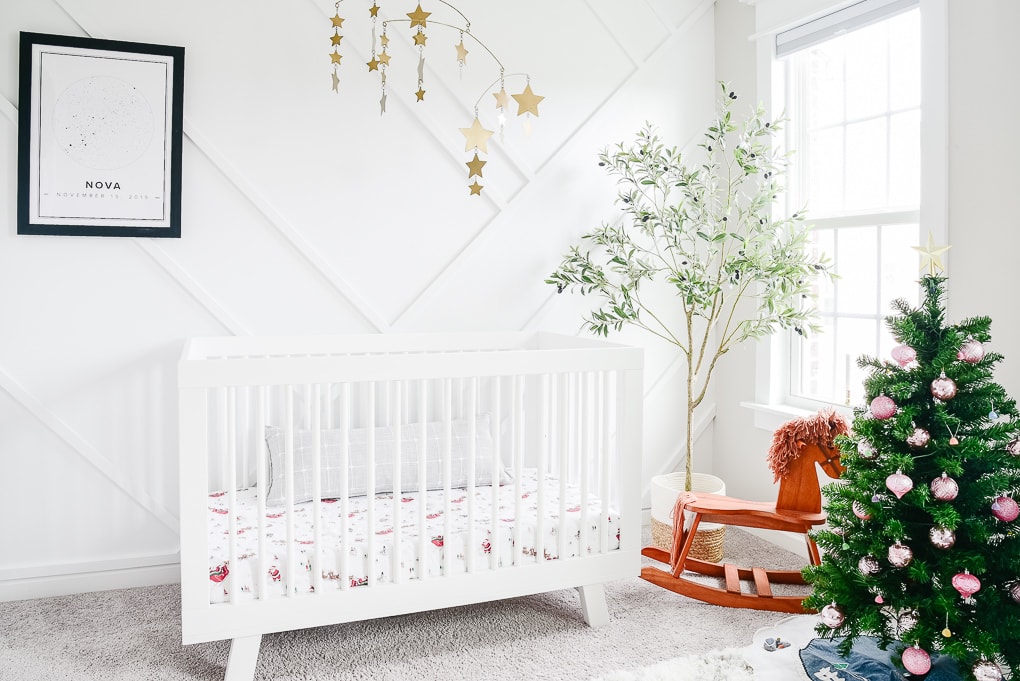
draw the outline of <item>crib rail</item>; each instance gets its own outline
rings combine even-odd
[[[288,339],[225,338],[191,340],[179,366],[181,489],[182,619],[185,644],[396,614],[603,582],[639,572],[641,351],[597,341],[544,334],[498,334],[481,336],[394,335]]]

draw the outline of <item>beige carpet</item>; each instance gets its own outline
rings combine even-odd
[[[711,606],[673,594],[634,577],[606,586],[611,623],[595,630],[583,625],[576,591],[571,590],[471,606],[264,636],[255,678],[269,681],[456,680],[568,679],[581,681],[606,676],[620,670],[637,670],[670,659],[749,645],[756,630],[784,619],[782,614]],[[228,648],[227,641],[181,646],[178,586],[161,586],[0,604],[0,681],[62,681],[221,680]],[[801,559],[754,536],[731,528],[727,530],[726,561],[799,568]]]

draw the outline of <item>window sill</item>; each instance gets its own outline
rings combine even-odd
[[[784,404],[769,404],[744,401],[739,405],[752,410],[754,414],[754,427],[773,432],[789,420],[809,416],[817,412],[811,410]],[[834,409],[852,421],[853,415],[851,408],[833,405]]]

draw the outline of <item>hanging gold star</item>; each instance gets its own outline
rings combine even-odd
[[[380,62],[375,56],[371,61],[367,62],[367,64],[369,71],[373,71],[378,70],[378,65],[379,67]]]
[[[340,17],[338,13],[333,17],[331,18],[332,26],[336,28],[342,28],[342,26],[344,19]]]
[[[335,69],[332,74],[332,89],[334,92],[338,92],[338,87],[340,81]]]
[[[501,108],[506,109],[509,107],[509,96],[505,90],[506,89],[501,88],[500,92],[492,94],[496,98],[497,108]]]
[[[466,139],[465,151],[469,151],[473,149],[477,149],[487,154],[487,140],[494,134],[493,131],[487,130],[482,126],[477,116],[476,116],[470,128],[459,128]]]
[[[912,248],[918,251],[922,260],[920,271],[924,271],[927,267],[929,275],[933,276],[945,269],[940,256],[952,247],[948,245],[935,247],[933,235],[930,231],[929,233],[926,247],[917,246]]]
[[[375,3],[370,9],[369,7],[370,16],[374,18],[378,17],[378,12],[380,8]]]
[[[330,54],[332,64],[341,64],[342,55],[335,50]]]
[[[388,46],[390,41],[390,39],[385,34],[380,37],[380,44],[384,47]]]
[[[414,40],[414,44],[420,46],[424,46],[427,39],[427,35],[423,32],[419,32],[414,34],[413,38]]]
[[[429,12],[424,12],[421,7],[420,2],[415,11],[411,13],[407,13],[407,15],[411,20],[411,27],[417,26],[426,27],[426,20],[432,14]]]
[[[480,196],[483,186],[478,184],[477,180],[471,185],[469,185],[470,195],[478,195]]]
[[[334,47],[335,46],[339,45],[343,37],[343,36],[338,33],[335,33],[331,38],[331,43]]]
[[[380,63],[388,66],[390,62],[390,56],[384,50],[378,57]]]
[[[483,176],[482,169],[487,162],[483,160],[479,159],[477,152],[476,152],[472,161],[465,162],[469,169],[469,178],[476,176],[481,177]]]
[[[522,93],[511,95],[518,102],[518,116],[527,113],[532,113],[538,117],[538,105],[545,97],[534,94],[529,82]]]
[[[461,40],[459,44],[455,46],[457,53],[457,59],[459,62],[466,63],[466,58],[468,51],[464,45],[463,40]]]
[[[415,94],[417,98],[417,101],[423,101],[425,95],[425,91],[423,88],[419,87],[419,89]]]

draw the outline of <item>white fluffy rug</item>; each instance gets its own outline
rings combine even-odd
[[[668,660],[634,671],[618,671],[595,681],[754,681],[755,675],[745,662],[742,648],[728,648],[701,655],[694,655]]]
[[[754,635],[750,645],[740,648],[728,648],[668,660],[632,671],[617,671],[593,681],[810,681],[800,662],[798,652],[815,637],[814,628],[818,617],[811,615],[787,616],[774,625],[759,629]],[[762,645],[766,638],[778,637],[791,645],[778,650],[768,651]]]

